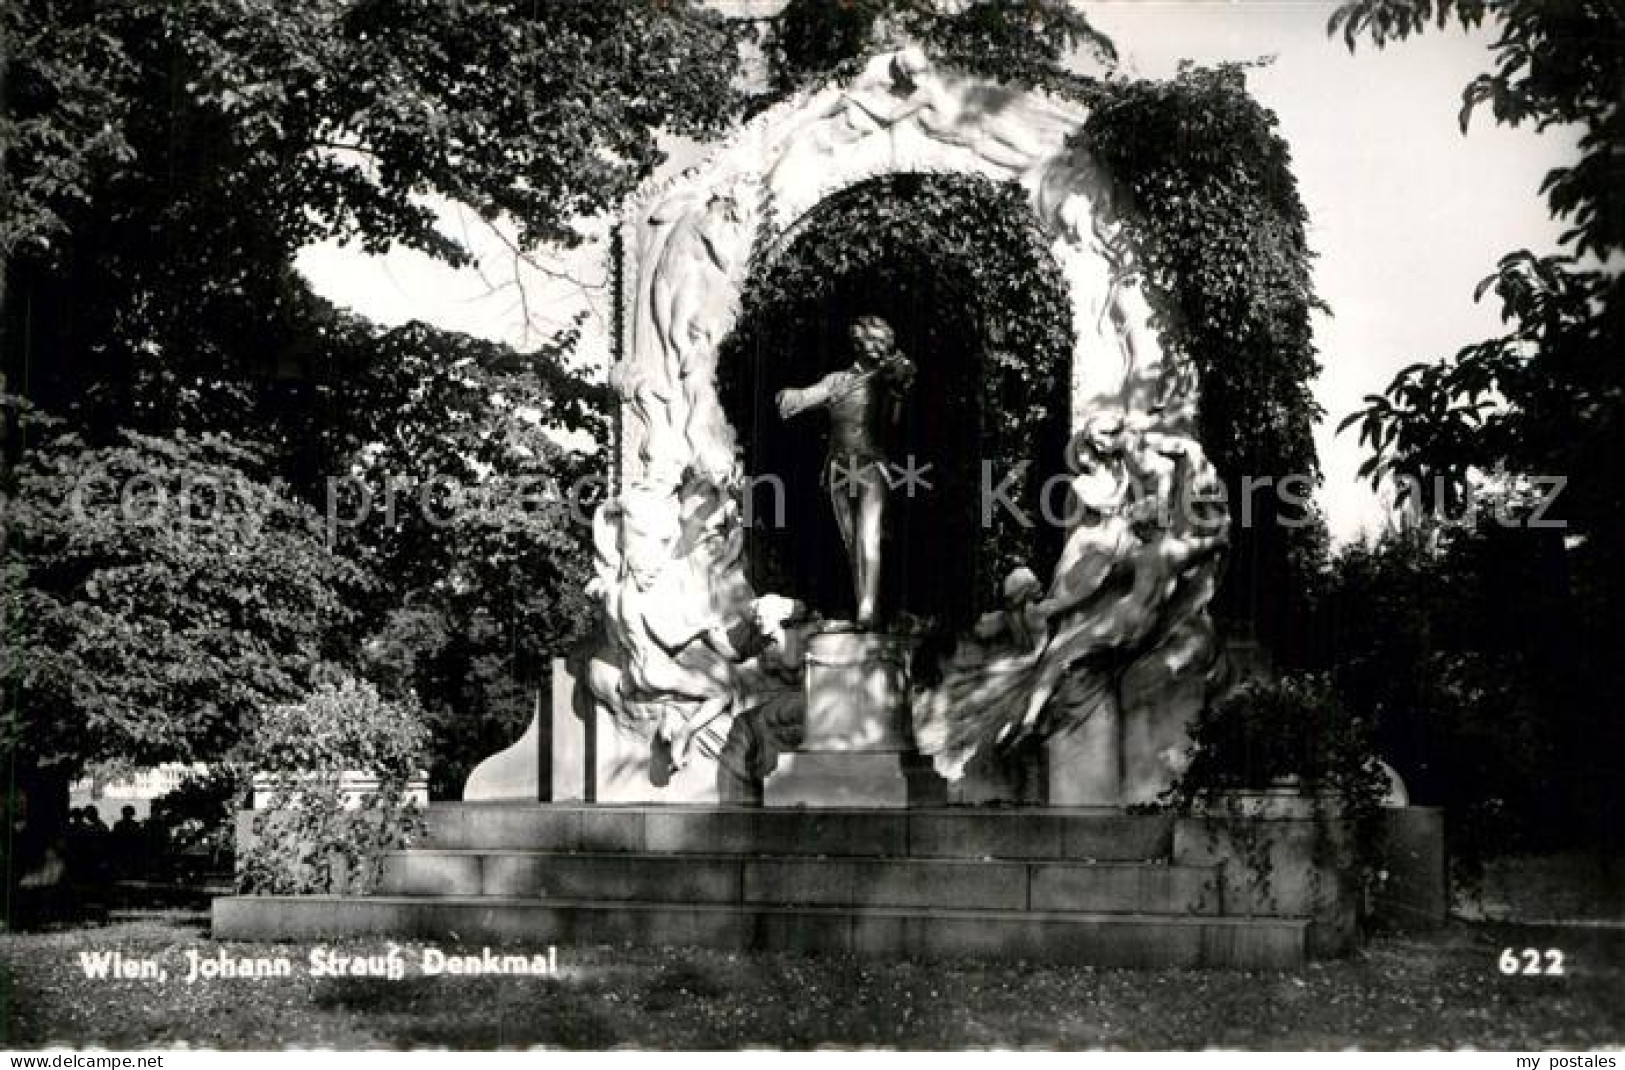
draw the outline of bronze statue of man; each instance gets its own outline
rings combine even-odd
[[[849,330],[856,358],[852,367],[831,373],[807,388],[779,390],[776,399],[782,419],[812,408],[826,408],[830,417],[829,453],[824,471],[840,534],[851,566],[859,627],[872,628],[877,624],[881,573],[881,540],[890,477],[883,448],[883,431],[899,416],[901,396],[912,386],[916,367],[898,350],[891,326],[876,315],[857,318]]]

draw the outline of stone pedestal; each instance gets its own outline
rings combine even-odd
[[[1045,740],[1047,787],[1046,804],[1053,806],[1115,806],[1120,804],[1123,796],[1121,721],[1119,708],[1115,700],[1107,700],[1083,724]]]
[[[931,787],[904,767],[914,751],[908,704],[910,641],[904,637],[864,631],[828,631],[809,637],[805,665],[806,729],[800,748],[781,756],[777,770],[766,779],[763,802],[769,806],[896,808],[930,804]]]
[[[764,783],[764,804],[771,807],[785,807],[902,808],[908,806],[908,785],[897,753],[877,752],[793,752],[782,755],[776,770]]]
[[[1045,745],[1028,745],[1014,752],[981,752],[971,759],[958,780],[944,783],[944,804],[956,806],[1043,806],[1049,802],[1048,761]],[[930,759],[921,759],[929,769]]]
[[[658,783],[652,775],[654,750],[648,729],[639,731],[621,725],[607,711],[600,709],[595,714],[596,724],[591,743],[593,787],[592,802],[614,804],[656,803],[717,805],[719,801],[715,764],[697,757],[681,769],[668,770]]]
[[[808,639],[805,658],[806,730],[801,750],[812,752],[899,752],[913,749],[908,703],[910,642],[905,638],[881,633],[850,631],[834,631],[817,634]]]

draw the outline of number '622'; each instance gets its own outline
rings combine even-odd
[[[1542,976],[1564,976],[1564,952],[1556,949],[1539,950],[1531,948],[1521,949],[1506,948],[1499,954],[1498,965],[1500,972],[1505,975]]]

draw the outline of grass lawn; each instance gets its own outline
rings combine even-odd
[[[0,1047],[44,1046],[282,1048],[500,1047],[637,1048],[841,1047],[1410,1048],[1434,1046],[1531,1049],[1615,1047],[1625,1041],[1625,933],[1596,930],[1529,930],[1458,925],[1433,936],[1377,939],[1356,957],[1287,974],[1117,970],[974,962],[910,962],[831,956],[560,946],[560,977],[420,977],[421,944],[405,944],[406,979],[314,978],[306,970],[308,947],[216,943],[202,929],[170,918],[49,932],[0,935]],[[295,963],[292,977],[184,983],[188,948],[212,958],[221,948],[240,955],[286,954]],[[87,980],[79,964],[80,951],[114,950],[159,961],[169,980]],[[1507,977],[1496,966],[1506,946],[1564,949],[1564,977]],[[382,941],[334,946],[361,952],[385,950]]]

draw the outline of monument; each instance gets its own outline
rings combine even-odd
[[[1185,356],[1164,349],[1114,209],[1118,187],[1081,146],[1086,104],[940,67],[914,47],[879,53],[851,78],[808,88],[753,118],[696,167],[643,188],[626,207],[617,236],[614,388],[619,399],[613,493],[593,517],[598,638],[554,670],[552,710],[540,711],[525,739],[477,768],[461,802],[431,805],[424,839],[388,859],[375,894],[337,897],[222,897],[214,903],[214,936],[223,939],[311,939],[405,934],[508,942],[625,943],[1041,959],[1100,964],[1281,968],[1347,946],[1345,881],[1314,881],[1314,855],[1300,847],[1282,896],[1251,903],[1234,884],[1247,859],[1217,857],[1191,818],[1129,809],[1158,797],[1187,755],[1186,727],[1214,687],[1221,651],[1208,610],[1227,543],[1228,518],[1197,433],[1198,379]],[[843,360],[785,368],[786,382],[750,418],[811,442],[803,413],[826,410],[830,428],[822,482],[835,512],[805,519],[827,560],[846,559],[839,589],[772,590],[771,570],[753,569],[751,486],[759,477],[718,393],[719,354],[741,319],[742,293],[837,196],[891,176],[948,174],[1014,189],[1061,282],[1072,335],[1063,399],[1049,415],[1063,429],[1065,512],[1055,557],[1009,566],[990,583],[937,574],[918,582],[965,585],[978,613],[923,625],[888,599],[885,579],[908,565],[888,555],[886,531],[905,510],[889,487],[885,431],[895,417],[931,413],[951,435],[976,399],[944,398],[931,347],[903,345],[905,318],[847,320]],[[1302,847],[1306,825],[1289,815],[1268,842]],[[950,632],[932,655],[923,635]]]
[[[850,330],[855,356],[852,368],[832,373],[805,389],[784,389],[775,397],[781,417],[788,419],[815,407],[829,411],[829,452],[824,472],[839,533],[852,570],[857,628],[873,631],[879,620],[882,559],[882,538],[891,474],[882,444],[883,423],[895,421],[901,397],[913,383],[915,368],[897,349],[893,329],[881,318],[867,315],[854,322]]]
[[[1113,214],[1113,185],[1072,137],[1088,116],[1084,105],[1036,90],[991,85],[935,65],[916,48],[877,55],[849,85],[827,85],[753,119],[704,163],[640,191],[624,213],[619,355],[610,376],[621,402],[617,492],[594,521],[604,636],[574,671],[595,739],[592,797],[601,801],[702,802],[737,796],[719,755],[771,750],[779,761],[764,773],[766,799],[815,765],[834,782],[832,754],[845,753],[848,766],[918,753],[947,786],[915,792],[916,803],[941,798],[1025,741],[1048,750],[1047,801],[1107,805],[1152,800],[1175,775],[1183,756],[1183,726],[1200,707],[1220,652],[1207,611],[1224,545],[1225,509],[1202,495],[1217,483],[1194,432],[1198,400],[1193,369],[1163,350]],[[903,355],[886,320],[862,315],[850,324],[851,365],[776,391],[776,418],[793,421],[816,409],[829,415],[829,450],[822,473],[852,583],[853,619],[825,620],[831,609],[752,589],[746,551],[748,470],[717,390],[719,349],[740,316],[740,293],[827,199],[886,174],[962,173],[1020,185],[1066,285],[1075,342],[1071,360],[1071,509],[1061,559],[1050,578],[1015,584],[1036,593],[1003,619],[982,621],[960,637],[940,679],[929,683],[911,671],[920,652],[915,629],[890,627],[882,597],[890,478],[883,432],[905,407],[928,401],[912,386],[922,353]],[[777,793],[782,800],[819,806],[816,788]],[[889,788],[869,803],[902,806],[908,794]],[[999,789],[982,786],[965,796],[999,801]]]

